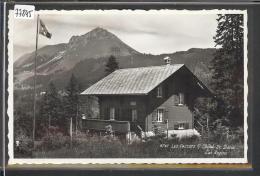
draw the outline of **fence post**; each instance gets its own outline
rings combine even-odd
[[[167,135],[167,141],[168,139],[168,119],[166,119],[166,123]]]
[[[209,139],[209,120],[207,116],[207,136]]]

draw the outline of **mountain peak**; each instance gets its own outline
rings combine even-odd
[[[85,36],[89,39],[95,39],[110,38],[116,38],[116,36],[107,30],[103,28],[99,27],[97,27],[95,28],[89,32],[84,35]]]
[[[113,39],[117,38],[116,36],[107,30],[103,28],[99,27],[97,27],[95,28],[83,35],[79,36],[72,36],[70,40],[69,41],[70,44],[79,43],[77,42],[84,41],[98,40],[103,39]]]
[[[85,58],[95,58],[106,57],[111,55],[122,56],[126,56],[134,54],[138,54],[138,52],[132,48],[130,47],[122,41],[114,34],[105,29],[100,27],[96,27],[90,31],[85,34],[78,36],[72,36],[68,44],[66,51],[68,57],[64,57],[64,59],[71,60],[72,57],[74,61],[78,58],[80,60],[81,60]]]
[[[92,30],[89,32],[109,32],[107,30],[101,27],[97,27]]]

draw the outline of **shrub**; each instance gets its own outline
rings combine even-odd
[[[123,157],[126,153],[126,145],[122,144],[119,139],[109,136],[90,136],[79,133],[73,138],[73,143],[72,147],[69,147],[65,145],[61,147],[54,150],[42,150],[35,152],[35,157],[60,157],[87,158],[110,158]]]
[[[73,143],[72,147],[68,147],[65,145],[59,148],[50,150],[39,150],[34,152],[34,157],[55,158],[175,158],[214,157],[219,157],[212,154],[205,154],[207,148],[184,148],[180,146],[187,146],[193,145],[195,146],[207,144],[214,145],[218,143],[212,142],[203,143],[197,136],[193,136],[185,138],[179,139],[175,138],[171,138],[168,140],[164,138],[154,137],[150,138],[148,141],[139,143],[134,142],[128,145],[126,143],[122,143],[118,138],[109,136],[98,136],[96,135],[90,136],[86,134],[78,133],[73,139]],[[227,150],[228,154],[224,156],[219,156],[222,157],[239,157],[243,156],[243,145],[234,143],[230,145],[237,147],[236,150]],[[168,145],[168,147],[161,147],[162,144]],[[172,146],[179,146],[179,147],[172,148]],[[226,143],[219,144],[224,146]]]
[[[192,143],[196,142],[200,140],[200,137],[196,135],[191,135],[193,136],[187,136],[179,139],[180,142],[187,143]]]
[[[231,130],[228,136],[228,141],[231,143],[243,143],[244,141],[244,132],[243,127],[238,127],[238,128],[232,131]]]
[[[155,124],[153,125],[153,129],[152,129],[155,135],[160,135],[158,136],[163,135],[165,134],[164,128],[163,130],[160,126],[159,126]]]
[[[177,134],[173,134],[175,133],[171,134],[171,138],[173,139],[177,139]]]
[[[42,142],[42,144],[38,147],[42,149],[52,150],[60,148],[66,146],[68,146],[70,142],[69,136],[66,136],[62,133],[61,133],[57,127],[50,127],[49,133],[45,134],[47,135],[43,137]]]
[[[82,156],[92,158],[97,157],[95,158],[110,157],[112,158],[117,157],[122,157],[125,152],[124,148],[126,148],[124,146],[118,138],[110,136],[97,136],[93,135],[95,136],[89,136],[85,139],[82,139],[78,138],[77,141],[77,145],[73,145],[73,148],[77,148],[78,151],[80,151]]]
[[[20,135],[16,136],[14,143],[14,153],[15,157],[18,157],[31,156],[32,154],[33,143],[31,138],[30,138],[24,134],[20,133]]]
[[[220,143],[224,141],[227,141],[227,133],[229,130],[229,128],[225,126],[221,126],[223,125],[220,123],[219,123],[214,130],[209,136],[209,140],[213,142]]]
[[[150,136],[146,138],[146,141],[152,141],[150,140],[156,141],[157,140],[161,141],[165,140],[166,136],[166,134],[164,133],[160,133],[162,134],[153,135],[155,136]]]

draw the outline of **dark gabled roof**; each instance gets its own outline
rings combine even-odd
[[[120,69],[115,71],[99,81],[81,93],[83,95],[138,95],[147,94],[165,80],[172,75],[178,70],[184,66],[184,64],[175,64],[173,65],[154,66],[146,67]]]

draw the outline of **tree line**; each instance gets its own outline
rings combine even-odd
[[[62,90],[57,89],[55,85],[54,81],[50,81],[46,89],[42,92],[38,92],[37,96],[36,109],[37,107],[36,116],[36,136],[38,139],[48,134],[51,128],[57,128],[61,132],[68,135],[69,131],[70,124],[70,120],[72,117],[73,127],[74,131],[80,128],[80,120],[82,113],[87,113],[86,116],[93,115],[90,109],[84,110],[84,112],[81,109],[81,105],[84,104],[92,103],[91,100],[84,99],[85,103],[81,101],[80,94],[83,90],[78,80],[73,73],[70,78],[66,87]],[[14,128],[15,136],[19,136],[30,137],[32,134],[32,121],[33,115],[32,111],[33,103],[33,94],[31,90],[23,91],[15,91],[14,96],[15,100],[14,105]],[[119,64],[114,56],[110,56],[107,61],[106,66],[105,73],[109,74],[119,68]]]
[[[80,99],[79,97],[81,89],[80,90],[80,85],[74,74],[72,74],[68,84],[65,89],[65,90],[61,95],[57,89],[52,81],[49,84],[43,96],[40,101],[39,106],[39,115],[37,119],[38,132],[38,136],[48,133],[49,129],[52,127],[58,127],[60,131],[65,134],[69,134],[70,119],[72,118],[73,125],[73,129],[76,129],[78,127],[77,122],[80,117],[80,113],[79,104]]]
[[[76,77],[72,74],[68,84],[65,89],[64,95],[61,96],[58,91],[53,82],[50,82],[48,87],[44,95],[40,104],[40,108],[39,113],[40,118],[38,123],[40,127],[46,131],[52,126],[58,127],[64,134],[68,133],[70,120],[72,117],[72,124],[74,131],[79,130],[80,126],[80,121],[82,113],[80,107],[80,94],[82,90],[78,81]],[[106,65],[105,71],[107,75],[119,68],[118,62],[112,54],[108,59]],[[91,112],[87,112],[88,114],[92,114]],[[87,102],[82,102],[83,104]],[[90,111],[89,109],[86,111]]]
[[[236,131],[239,128],[243,128],[244,112],[244,42],[244,37],[243,14],[219,14],[217,20],[217,24],[218,22],[216,33],[213,39],[215,43],[218,48],[212,61],[210,67],[212,73],[211,86],[214,96],[214,97],[206,100],[198,101],[196,105],[199,111],[197,113],[198,117],[204,124],[209,123],[210,125],[210,131],[217,131],[223,129]]]

